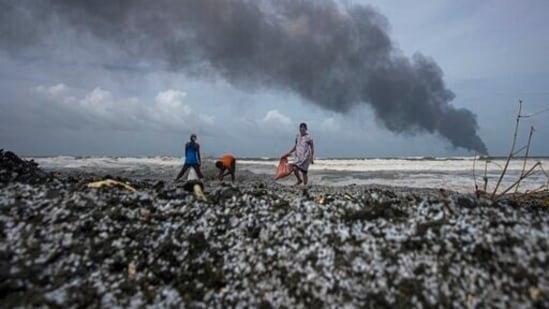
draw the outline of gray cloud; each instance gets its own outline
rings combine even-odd
[[[418,53],[408,59],[394,47],[387,33],[388,21],[371,7],[355,5],[342,6],[330,0],[302,1],[288,0],[270,1],[216,0],[148,1],[144,0],[96,1],[75,0],[59,1],[0,1],[0,42],[5,51],[14,53],[24,47],[50,46],[55,39],[62,43],[67,34],[74,33],[92,37],[101,44],[108,44],[123,54],[127,62],[163,64],[165,69],[184,72],[188,75],[219,75],[237,87],[267,87],[293,91],[305,99],[325,109],[345,114],[355,106],[366,103],[372,108],[380,123],[393,132],[402,133],[430,132],[445,137],[455,146],[487,154],[487,149],[477,133],[478,127],[475,115],[470,110],[456,108],[450,104],[455,95],[444,85],[442,69],[432,60]]]

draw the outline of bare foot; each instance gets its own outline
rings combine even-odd
[[[293,185],[296,186],[300,186],[298,185],[302,184],[303,181],[301,179],[297,179],[299,180]]]

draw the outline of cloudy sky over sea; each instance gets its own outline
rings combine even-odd
[[[204,154],[214,156],[228,151],[240,156],[278,156],[290,148],[300,122],[307,122],[316,143],[316,154],[323,157],[366,156],[446,156],[485,153],[506,156],[512,141],[519,99],[524,102],[520,126],[517,148],[526,144],[530,127],[534,127],[530,153],[534,155],[549,155],[546,137],[549,133],[549,2],[544,0],[385,1],[195,0],[167,1],[62,1],[0,0],[0,147],[25,155],[179,155],[190,134],[196,132]]]

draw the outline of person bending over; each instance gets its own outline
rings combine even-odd
[[[226,155],[221,156],[219,160],[215,162],[215,166],[219,169],[218,178],[221,182],[225,176],[230,175],[231,175],[231,181],[234,182],[235,178],[235,172],[236,162],[235,157],[229,154],[224,154]]]
[[[179,180],[185,173],[189,168],[193,168],[200,180],[203,178],[203,174],[201,172],[200,167],[201,163],[200,150],[200,145],[196,142],[197,138],[196,134],[191,134],[190,141],[186,143],[185,148],[185,161],[183,166],[181,170],[177,176],[175,180]]]

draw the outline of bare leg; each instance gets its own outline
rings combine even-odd
[[[234,163],[229,170],[230,170],[231,180],[234,184],[235,178],[235,171],[236,167]]]
[[[302,180],[300,176],[299,175],[299,168],[297,166],[293,165],[292,166],[292,167],[295,177],[296,175],[297,181],[295,185],[296,186],[301,184],[302,182]]]
[[[199,166],[195,165],[193,166],[192,166],[196,173],[199,179],[203,179],[203,174],[202,174]]]
[[[307,185],[308,181],[308,173],[303,173],[303,184],[306,185]]]
[[[189,167],[188,165],[183,165],[182,169],[180,171],[175,180],[177,181],[178,180],[182,177]]]

